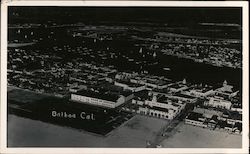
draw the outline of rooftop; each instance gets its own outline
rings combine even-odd
[[[228,115],[229,117],[230,118],[234,120],[242,120],[242,115],[240,114],[236,111],[227,111],[223,112],[223,115],[226,116]]]
[[[176,83],[171,85],[170,84],[169,88],[173,88],[178,89],[184,87],[185,87],[187,86],[182,84]]]
[[[205,93],[211,90],[213,90],[213,87],[211,86],[207,87],[196,87],[193,89],[190,90],[194,90],[198,92]]]
[[[140,87],[143,85],[135,83],[131,83],[130,81],[126,80],[116,80],[116,82],[123,84],[125,84],[129,86],[130,87]]]
[[[172,96],[184,97],[182,98],[193,99],[197,98],[189,95],[178,93],[177,93]]]
[[[131,92],[125,91],[120,92],[116,92],[101,90],[82,90],[76,93],[76,94],[89,97],[101,99],[105,100],[110,101],[116,102],[117,100],[120,96],[121,95],[125,96],[125,97],[131,94]]]
[[[204,122],[198,119],[200,118],[204,118],[202,114],[201,113],[191,112],[190,112],[186,119],[188,119],[202,122]]]
[[[229,96],[219,92],[217,92],[216,91],[215,98],[220,99],[226,100],[227,101],[231,101],[229,97]]]
[[[164,112],[168,112],[169,110],[170,109],[164,108],[163,108],[155,106],[152,107],[148,106],[148,108],[155,110],[161,111]]]
[[[135,98],[139,99],[138,98],[141,100],[145,100],[149,98],[148,91],[149,90],[144,90],[134,93]]]
[[[151,79],[146,78],[146,82],[148,83],[155,84],[159,86],[170,84],[173,83],[171,81],[154,79],[153,80]]]
[[[164,96],[160,96],[159,98],[158,96],[157,102],[166,104],[170,104],[176,107],[179,107],[180,105],[176,103],[179,101],[175,101],[171,99],[169,99],[169,98]]]

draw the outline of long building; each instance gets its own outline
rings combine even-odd
[[[210,100],[204,102],[204,105],[207,106],[218,108],[224,108],[230,110],[232,105],[231,101],[228,99],[223,97],[217,96],[213,96],[215,97],[211,97],[207,98]]]
[[[117,92],[104,91],[92,90],[83,90],[81,91],[76,93],[72,93],[71,96],[71,100],[92,105],[95,105],[103,107],[111,108],[115,108],[119,106],[132,99],[133,98],[133,94],[132,93],[127,91]]]
[[[136,76],[137,77],[130,78],[130,82],[139,84],[147,86],[148,89],[154,89],[154,88],[158,89],[162,89],[166,88],[173,83],[168,79],[164,79],[154,76],[149,76],[145,77],[147,76],[142,77]]]
[[[189,113],[185,119],[185,123],[188,124],[201,127],[205,127],[203,128],[207,127],[207,123],[206,125],[205,122],[206,118],[200,113],[193,112]]]
[[[125,80],[118,80],[113,83],[117,86],[123,87],[122,88],[125,90],[131,90],[132,92],[136,92],[141,91],[146,89],[146,86],[144,85],[139,84],[130,82]]]
[[[196,88],[189,89],[185,91],[181,92],[184,94],[192,96],[199,98],[204,98],[208,96],[213,95],[215,93],[213,89],[213,87],[194,87]]]

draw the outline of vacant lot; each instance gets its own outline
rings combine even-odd
[[[163,147],[168,148],[241,148],[242,142],[242,137],[239,135],[230,134],[226,132],[224,132],[206,129],[199,127],[183,124],[185,123],[180,123],[175,129],[172,133],[172,135],[161,143]]]
[[[20,117],[13,115],[9,115],[8,120],[8,146],[13,147],[26,146],[26,147],[30,146],[55,147],[60,147],[64,146],[71,147],[142,147],[140,148],[146,147],[146,140],[154,140],[156,134],[163,126],[168,124],[168,122],[164,120],[141,116],[136,116],[131,119],[126,123],[113,131],[109,136],[97,136],[84,131],[81,131],[67,127],[59,126],[43,122]]]
[[[114,145],[116,147],[142,147],[140,148],[146,147],[146,141],[154,141],[158,132],[165,126],[169,124],[169,122],[165,120],[149,117],[137,115],[134,117],[123,126],[118,128],[118,129],[113,131],[111,135],[107,138],[106,143],[107,141],[110,145]]]

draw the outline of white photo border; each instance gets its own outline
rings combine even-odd
[[[27,153],[25,154],[34,153],[89,153],[87,154],[94,153],[110,154],[117,153],[134,153],[138,154],[145,153],[158,153],[156,154],[165,153],[248,153],[249,149],[249,64],[249,23],[248,18],[249,13],[248,2],[246,1],[83,1],[41,1],[23,1],[21,0],[17,1],[13,1],[3,0],[1,6],[1,79],[1,93],[0,97],[1,101],[0,107],[1,111],[0,119],[1,121],[0,126],[0,153]],[[8,17],[8,6],[98,6],[102,7],[107,6],[112,7],[119,6],[126,7],[139,6],[144,7],[148,6],[157,7],[242,7],[242,40],[243,44],[242,53],[243,53],[242,66],[243,71],[242,76],[242,90],[243,118],[243,125],[242,144],[242,148],[235,149],[231,148],[146,148],[78,148],[11,148],[7,147],[7,35],[8,25],[7,21]]]

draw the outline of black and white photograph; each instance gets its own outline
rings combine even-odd
[[[6,88],[6,130],[6,148],[153,148],[213,148],[243,149],[243,115],[247,114],[243,107],[243,91],[246,83],[243,79],[244,72],[243,53],[244,46],[243,39],[243,7],[239,6],[140,6],[14,6],[7,7]]]

